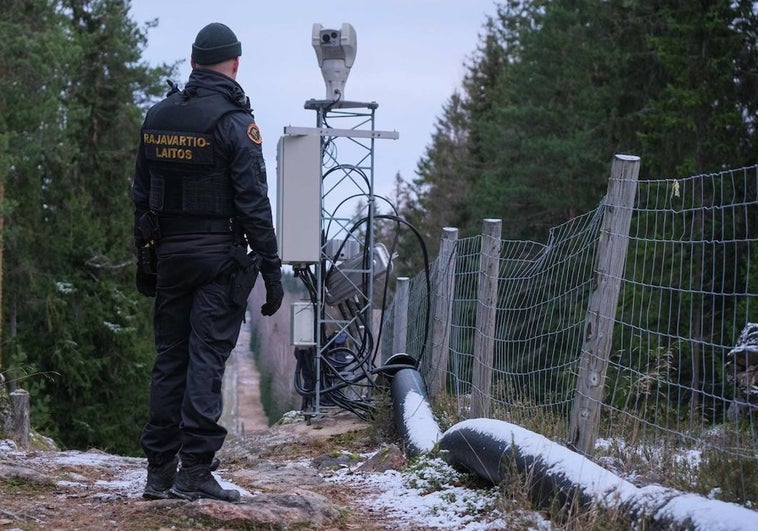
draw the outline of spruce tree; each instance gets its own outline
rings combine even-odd
[[[504,237],[544,241],[550,228],[595,207],[606,191],[610,160],[615,153],[637,154],[644,160],[641,178],[681,175],[751,164],[757,154],[754,138],[756,103],[756,15],[752,1],[689,3],[642,0],[555,0],[500,3],[496,16],[489,18],[458,98],[462,105],[446,105],[428,151],[421,158],[410,210],[428,211],[450,203],[457,206],[445,222],[426,214],[426,233],[437,235],[442,225],[456,224],[466,234],[476,234],[484,217],[502,218]],[[455,168],[446,162],[451,138],[446,132],[455,122],[456,138],[465,138],[466,148],[457,150]]]
[[[46,241],[43,237],[50,209],[47,194],[50,184],[48,168],[64,155],[65,149],[61,140],[64,118],[60,98],[66,86],[65,72],[72,67],[75,50],[67,42],[64,26],[65,20],[58,11],[56,2],[48,0],[14,0],[0,14],[0,28],[4,37],[0,42],[0,118],[2,125],[0,136],[0,177],[3,181],[4,193],[1,213],[3,217],[3,315],[2,340],[3,356],[0,360],[0,366],[11,388],[20,385],[20,379],[37,370],[34,361],[40,324],[45,322],[46,295],[42,285],[50,256]],[[40,413],[47,400],[45,396],[35,396],[34,403]],[[30,388],[38,382],[31,378],[22,384]],[[31,341],[23,339],[27,334]]]
[[[26,99],[20,88],[8,92],[19,98],[17,134],[27,136],[31,155],[22,158],[24,171],[11,171],[8,177],[14,181],[11,203],[14,207],[5,244],[6,255],[15,257],[6,266],[7,276],[16,280],[4,303],[4,314],[9,316],[14,330],[4,330],[4,340],[13,346],[6,365],[46,376],[28,377],[23,383],[33,395],[33,424],[65,446],[79,448],[97,447],[129,453],[138,451],[138,436],[145,419],[153,350],[150,328],[151,301],[138,295],[135,288],[130,185],[139,130],[144,108],[139,104],[158,94],[168,67],[150,68],[140,62],[146,34],[129,18],[128,3],[121,0],[70,0],[61,2],[40,2],[22,34],[32,43],[46,43],[31,54],[42,70],[32,70],[46,98]],[[38,19],[54,21],[49,27],[38,29]],[[40,110],[40,101],[49,105]]]

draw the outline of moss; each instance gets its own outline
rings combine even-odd
[[[31,430],[29,438],[29,450],[44,451],[60,451],[60,448],[53,439],[40,434],[34,430]]]
[[[7,438],[9,437],[8,431],[9,431],[12,421],[11,413],[12,413],[10,398],[5,387],[0,384],[0,439]]]

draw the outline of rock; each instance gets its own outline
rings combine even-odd
[[[339,517],[339,513],[324,496],[295,488],[288,493],[260,494],[244,498],[237,504],[205,499],[186,503],[173,511],[180,511],[187,517],[197,519],[211,519],[226,526],[247,528],[286,529],[301,527],[310,529],[322,528],[331,524]]]
[[[311,462],[312,466],[319,470],[344,468],[356,465],[360,457],[358,455],[344,452],[335,452],[327,454],[323,454],[314,458]]]
[[[356,471],[365,472],[372,472],[381,473],[390,470],[402,470],[407,464],[407,459],[398,446],[391,444],[383,447],[376,453],[359,467]]]
[[[56,484],[51,478],[31,468],[20,466],[0,463],[0,481],[20,480],[32,484],[50,486]]]
[[[325,482],[318,472],[304,464],[293,463],[257,462],[253,467],[240,470],[227,474],[238,483],[249,489],[276,492],[291,490],[295,486],[305,488],[319,486]]]

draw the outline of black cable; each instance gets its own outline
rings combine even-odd
[[[294,386],[296,390],[303,398],[304,403],[310,403],[309,399],[315,397],[317,380],[320,384],[327,383],[325,387],[319,389],[319,395],[322,399],[365,419],[374,407],[363,399],[356,400],[346,396],[343,391],[349,387],[359,387],[369,390],[377,386],[371,376],[392,374],[408,365],[396,364],[375,368],[374,363],[378,353],[383,326],[385,306],[389,282],[385,282],[382,306],[382,316],[379,333],[376,343],[365,313],[358,308],[355,299],[349,299],[337,305],[344,319],[351,314],[361,326],[351,337],[358,347],[355,351],[340,347],[321,355],[320,374],[316,376],[315,356],[320,354],[311,349],[301,353],[297,360]],[[373,219],[387,219],[406,226],[413,232],[419,242],[423,258],[427,292],[425,330],[418,362],[422,359],[427,345],[430,327],[431,311],[431,287],[428,255],[425,243],[419,231],[411,224],[397,215],[389,215],[375,214]],[[318,300],[318,290],[314,273],[308,268],[299,270],[299,276],[305,285],[313,304]],[[351,235],[370,220],[369,216],[357,221],[349,230],[347,236],[332,259],[336,260]],[[352,354],[353,359],[344,363],[336,361],[331,355],[341,351]],[[371,254],[373,250],[364,244],[364,261],[372,259]],[[324,260],[320,260],[324,280],[335,264],[326,269]],[[312,377],[313,390],[304,382],[306,373]],[[399,239],[397,233],[391,248],[393,254]],[[365,194],[357,194],[340,202],[337,209],[349,199]],[[388,202],[397,214],[397,209],[391,203],[381,196],[375,196]],[[328,174],[340,168],[338,166],[329,170]]]
[[[426,313],[424,337],[419,355],[419,362],[423,357],[428,339],[431,315],[431,286],[429,268],[429,261],[428,254],[424,240],[419,231],[410,223],[404,219],[397,216],[376,214],[373,219],[389,219],[405,225],[413,232],[419,242],[423,257],[425,280],[427,290],[426,301]],[[357,222],[350,231],[350,234],[369,219],[363,218]]]
[[[388,274],[385,278],[384,287],[382,293],[382,299],[380,307],[382,308],[379,323],[379,328],[376,339],[376,349],[374,350],[374,354],[372,358],[372,363],[375,363],[381,347],[381,342],[384,326],[384,318],[386,309],[386,305],[389,289]],[[392,257],[399,242],[399,233],[396,229],[394,239],[389,252],[389,256]],[[400,223],[396,223],[399,228]],[[396,214],[397,216],[397,209],[395,209]]]
[[[362,196],[366,196],[366,193],[359,193],[347,197],[335,206],[331,213],[332,219],[334,219],[336,213],[342,205],[348,201]],[[397,209],[388,199],[382,196],[374,196],[374,199],[380,199],[386,202],[394,211],[396,216],[398,214]],[[334,261],[335,261],[347,241],[347,237],[338,250],[338,253],[334,257],[330,257]],[[325,232],[328,234],[331,227],[331,219],[326,228]]]

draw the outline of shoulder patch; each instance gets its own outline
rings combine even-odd
[[[261,133],[259,128],[256,123],[251,123],[247,129],[247,135],[250,140],[254,143],[259,145],[262,144],[262,138]]]

